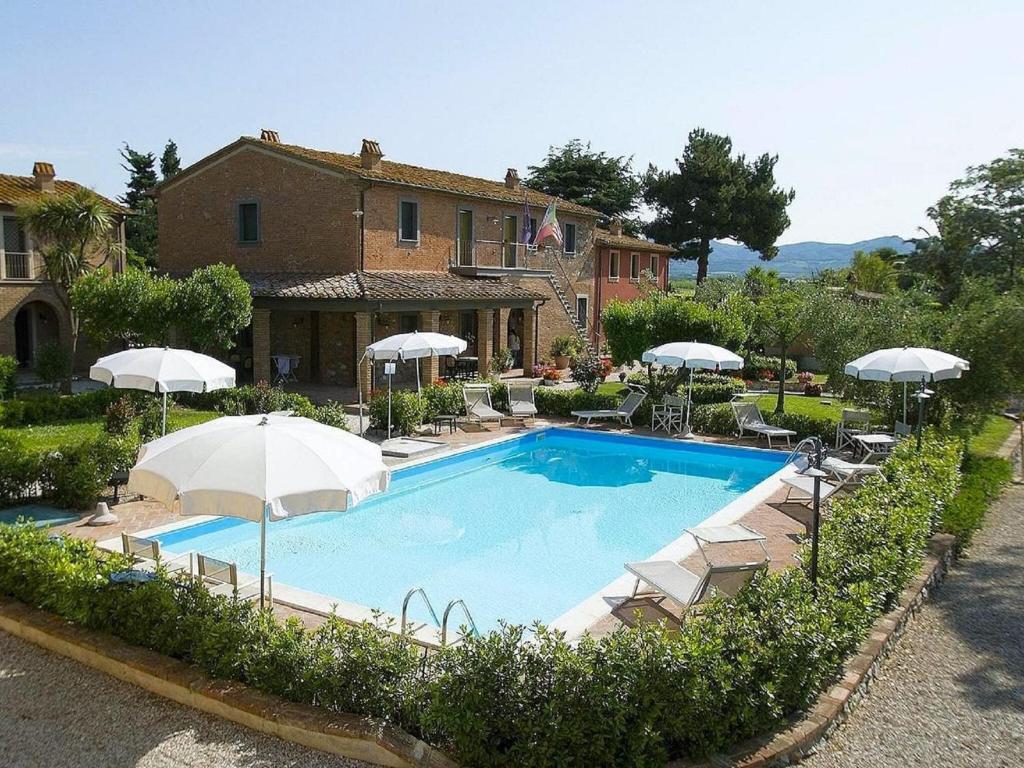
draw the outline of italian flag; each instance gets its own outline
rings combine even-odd
[[[533,242],[535,245],[539,245],[548,237],[554,237],[560,248],[563,244],[563,240],[562,233],[557,219],[555,202],[553,199],[549,204],[537,232]]]

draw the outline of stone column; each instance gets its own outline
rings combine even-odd
[[[531,376],[531,370],[533,366],[537,361],[535,342],[536,314],[534,308],[528,307],[523,310],[523,332],[521,341],[524,376]]]
[[[477,342],[478,372],[480,376],[486,378],[489,374],[489,367],[492,355],[493,319],[494,309],[477,309]]]
[[[372,314],[367,312],[356,312],[355,316],[355,339],[354,362],[357,367],[357,384],[362,390],[364,402],[368,401],[371,395],[371,364],[367,361],[361,361],[367,346],[372,343]]]
[[[498,329],[498,338],[495,339],[496,349],[507,348],[508,342],[508,321],[511,308],[503,307],[498,309],[499,318]]]
[[[272,381],[273,373],[270,356],[270,310],[257,308],[253,310],[252,323],[253,363],[253,379],[255,383]]]
[[[439,358],[435,356],[431,356],[420,361],[422,382],[424,385],[431,384],[439,378]],[[440,322],[440,312],[437,310],[427,310],[419,312],[419,322],[420,330],[424,332],[439,332]]]

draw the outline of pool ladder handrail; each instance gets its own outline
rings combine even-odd
[[[443,648],[447,643],[447,633],[449,617],[453,609],[457,606],[461,607],[465,618],[468,622],[468,626],[470,630],[470,634],[476,635],[480,634],[473,618],[463,599],[459,598],[449,602],[444,611],[441,628],[441,644]]]
[[[403,601],[401,613],[400,633],[404,636],[408,624],[407,617],[409,603],[414,595],[419,594],[426,606],[436,626],[441,627],[441,623],[425,591],[422,587],[414,587],[408,591]]]
[[[801,440],[793,447],[784,464],[787,465],[793,462],[796,457],[803,449],[805,445],[810,449],[807,451],[809,458],[814,462],[816,457],[820,461],[827,454],[827,450],[822,442],[818,437],[810,436]]]

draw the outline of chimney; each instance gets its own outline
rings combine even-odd
[[[36,161],[34,164],[32,173],[34,181],[34,185],[37,190],[47,192],[51,192],[55,191],[55,171],[52,163]]]
[[[265,142],[279,144],[280,140],[278,132],[276,131],[263,128],[261,131],[260,139]]]
[[[517,190],[520,188],[520,179],[517,170],[514,168],[508,168],[505,179],[505,186],[510,189]]]
[[[361,167],[365,169],[373,170],[378,167],[383,156],[381,149],[378,142],[370,139],[363,139],[360,154]]]
[[[622,220],[618,218],[613,218],[610,224],[610,231],[612,235],[618,236],[622,235],[622,229],[623,227]]]

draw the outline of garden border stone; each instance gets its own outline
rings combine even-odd
[[[0,597],[0,629],[50,651],[74,660],[163,697],[267,734],[311,748],[384,766],[399,768],[458,768],[457,764],[439,750],[399,729],[372,718],[333,712],[308,705],[288,701],[237,682],[210,678],[191,665],[148,649],[132,646],[113,636],[81,627],[12,599]]]

